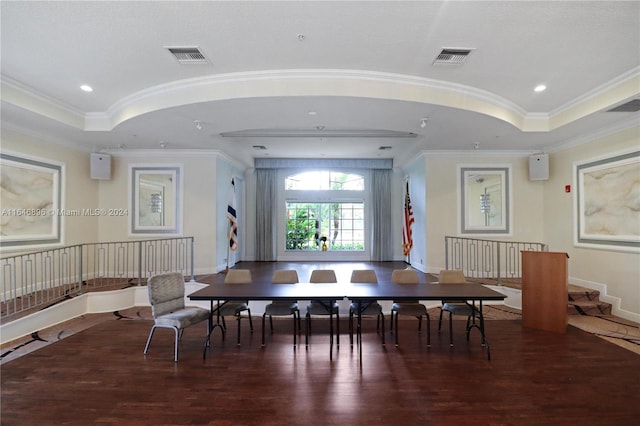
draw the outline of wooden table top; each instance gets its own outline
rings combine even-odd
[[[296,299],[306,300],[315,299],[326,299],[337,300],[345,298],[353,300],[408,300],[412,299],[429,300],[455,299],[476,300],[504,300],[506,295],[477,283],[453,284],[426,283],[410,284],[380,283],[376,284],[362,283],[308,283],[286,284],[258,283],[248,283],[244,284],[212,284],[193,293],[188,296],[191,300],[219,300],[236,299],[259,300]]]

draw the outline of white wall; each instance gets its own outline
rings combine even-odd
[[[216,201],[218,184],[216,173],[218,153],[211,151],[166,151],[124,151],[120,153],[113,153],[112,163],[112,180],[100,181],[100,208],[106,209],[115,208],[129,209],[129,191],[130,185],[129,168],[130,164],[177,164],[183,166],[183,219],[181,236],[195,236],[195,274],[207,274],[216,272],[216,219],[219,215],[217,209],[226,209],[226,204],[218,205]],[[173,237],[177,235],[151,237],[144,235],[129,235],[129,216],[124,217],[101,217],[99,224],[99,241],[122,241],[152,238]]]
[[[2,150],[33,157],[65,163],[64,196],[64,205],[60,207],[67,210],[98,209],[98,195],[99,181],[90,179],[90,151],[83,151],[53,144],[40,140],[36,137],[23,135],[2,129]],[[64,229],[64,240],[63,245],[71,245],[98,241],[98,216],[67,216],[62,218]],[[10,250],[3,250],[3,255],[15,252]]]
[[[565,184],[573,184],[573,164],[612,153],[640,147],[640,127],[635,127],[585,144],[550,153],[550,179],[546,181],[528,181],[528,155],[503,153],[450,153],[426,152],[405,170],[395,173],[393,203],[398,206],[391,220],[398,224],[394,245],[394,259],[402,258],[401,241],[403,193],[401,180],[406,173],[410,176],[412,201],[416,221],[412,262],[416,268],[430,272],[438,272],[444,265],[444,236],[457,234],[457,188],[456,165],[461,164],[510,164],[512,168],[513,234],[508,240],[541,242],[549,244],[550,250],[567,252],[570,257],[569,266],[570,282],[600,290],[603,300],[613,303],[615,315],[640,321],[640,254],[573,247],[574,214],[573,209],[573,193],[564,193]],[[66,209],[128,208],[129,175],[127,166],[132,163],[182,164],[184,173],[184,209],[183,236],[195,236],[196,274],[215,273],[226,254],[219,253],[219,241],[226,241],[226,235],[218,235],[216,222],[226,215],[226,195],[228,184],[226,175],[238,168],[222,154],[212,151],[195,152],[167,151],[112,153],[112,180],[98,181],[90,179],[89,152],[71,148],[14,133],[2,129],[2,149],[66,163],[65,204]],[[118,241],[140,239],[128,235],[128,217],[66,217],[65,222],[65,245],[103,241]],[[255,182],[247,178],[243,200],[245,204],[246,259],[250,259],[253,253],[251,236],[254,231]]]
[[[409,165],[404,170],[405,173],[399,176],[400,182],[400,190],[396,192],[399,194],[400,198],[396,205],[398,206],[398,218],[397,222],[399,225],[397,234],[399,238],[396,250],[394,246],[394,255],[397,251],[400,255],[396,259],[407,260],[403,255],[402,241],[404,215],[405,191],[404,180],[408,175],[409,183],[409,192],[414,219],[414,223],[412,227],[413,246],[408,259],[412,267],[427,273],[430,250],[428,246],[428,241],[430,236],[427,229],[429,201],[427,196],[426,173],[424,159],[425,158],[421,157]]]
[[[245,206],[245,186],[244,177],[241,171],[232,164],[221,157],[217,158],[216,175],[216,215],[215,225],[216,245],[216,267],[217,271],[223,271],[227,266],[232,267],[237,262],[245,259],[244,254],[246,247],[246,222],[247,212]],[[238,248],[234,251],[229,250],[229,222],[227,218],[227,208],[230,201],[231,187],[231,182],[232,176],[235,183],[237,220],[238,226]]]
[[[484,239],[532,242],[543,242],[543,183],[539,181],[531,182],[528,178],[528,156],[523,154],[497,153],[476,151],[472,153],[454,153],[450,152],[434,153],[425,153],[424,158],[426,173],[426,215],[427,263],[427,272],[436,273],[445,266],[445,251],[444,240],[445,236],[458,236],[458,196],[457,166],[461,164],[484,166],[500,164],[511,166],[512,200],[513,213],[511,226],[512,236],[477,236]]]
[[[602,291],[601,299],[613,304],[614,314],[640,322],[640,253],[635,253],[577,247],[573,245],[574,237],[575,214],[572,202],[576,194],[573,179],[573,170],[575,161],[581,163],[596,158],[632,149],[640,149],[640,127],[634,127],[596,140],[592,142],[553,153],[549,157],[550,171],[550,179],[544,183],[544,238],[552,251],[560,251],[569,253],[569,268],[570,282]],[[572,185],[572,193],[565,193],[565,188],[568,184]]]

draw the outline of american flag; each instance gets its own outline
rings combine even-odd
[[[412,232],[411,228],[414,221],[413,212],[410,199],[409,192],[409,182],[407,179],[406,184],[405,193],[404,210],[403,233],[403,253],[405,257],[409,255],[413,245]]]

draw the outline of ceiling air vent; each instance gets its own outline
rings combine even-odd
[[[196,47],[167,47],[170,53],[172,53],[179,63],[184,64],[205,64],[209,63],[209,62],[202,52]]]
[[[607,111],[610,112],[635,112],[640,111],[640,99],[635,99],[620,105],[609,110]]]
[[[438,55],[435,59],[433,64],[459,64],[463,63],[471,52],[472,49],[462,49],[444,48]]]

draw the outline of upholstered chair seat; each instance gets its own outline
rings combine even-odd
[[[350,344],[353,345],[353,317],[358,315],[358,309],[362,309],[360,315],[363,316],[377,317],[377,330],[380,330],[380,324],[382,324],[382,330],[381,337],[383,346],[385,343],[384,318],[382,307],[376,300],[364,303],[364,308],[357,303],[351,303],[349,313],[349,322]],[[375,270],[369,269],[365,269],[361,270],[352,270],[351,283],[370,284],[374,285],[378,282]]]
[[[427,321],[427,346],[430,347],[430,318],[426,306],[422,304],[417,300],[406,301],[394,301],[391,308],[391,328],[393,331],[395,323],[395,345],[398,346],[398,319],[399,315],[415,316],[418,320],[418,331],[421,332],[422,322],[422,317],[426,317]],[[412,269],[400,269],[392,271],[392,283],[402,285],[415,285],[419,284],[419,278],[417,272]]]
[[[178,357],[179,341],[183,333],[185,328],[210,319],[210,310],[194,306],[185,306],[185,285],[183,276],[178,273],[166,273],[152,276],[148,279],[147,284],[149,299],[152,309],[152,313],[154,320],[154,324],[151,328],[143,354],[147,354],[153,336],[156,328],[172,328],[175,332],[174,355],[174,362],[178,362]],[[210,321],[207,328],[207,334],[209,333]]]
[[[301,322],[299,309],[297,301],[293,300],[278,300],[270,302],[265,308],[265,311],[262,317],[262,345],[265,346],[265,319],[268,315],[269,318],[271,333],[273,333],[273,316],[287,316],[291,315],[293,319],[293,330],[294,350],[297,345],[297,334],[301,328]],[[272,277],[272,284],[294,285],[299,282],[297,271],[291,269],[275,270]]]

